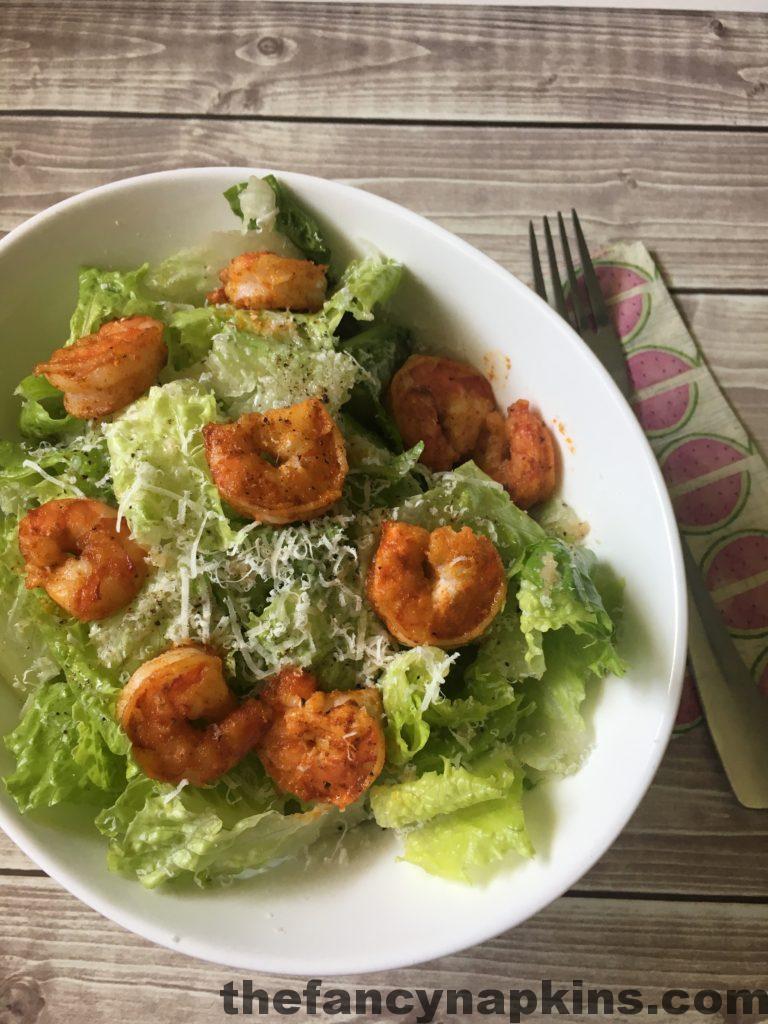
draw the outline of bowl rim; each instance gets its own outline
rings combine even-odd
[[[131,176],[90,188],[62,200],[26,219],[0,240],[0,259],[15,243],[65,211],[90,202],[93,198],[154,182],[204,179],[212,174],[234,180],[271,173],[291,183],[312,182],[346,194],[352,203],[362,200],[432,233],[441,245],[450,246],[479,263],[485,271],[501,279],[526,301],[535,304],[554,330],[566,336],[607,385],[629,429],[644,446],[671,558],[669,578],[674,607],[675,625],[665,706],[654,740],[654,749],[641,776],[636,777],[631,800],[623,803],[621,813],[615,815],[605,840],[573,861],[559,884],[546,892],[522,918],[510,913],[510,921],[499,929],[498,921],[463,928],[459,945],[448,936],[438,938],[422,959],[359,955],[355,965],[340,964],[333,970],[324,969],[325,975],[358,975],[374,971],[401,969],[455,953],[488,940],[530,919],[563,895],[609,850],[636,810],[652,782],[671,736],[682,689],[687,651],[688,607],[681,542],[671,500],[656,457],[633,411],[602,364],[577,333],[543,299],[508,270],[464,239],[403,205],[356,186],[310,174],[276,169],[244,166],[215,165],[164,170]],[[18,847],[56,882],[95,911],[124,928],[163,947],[218,965],[281,975],[304,973],[304,965],[281,958],[260,957],[258,965],[245,954],[238,961],[224,960],[215,945],[202,938],[177,939],[144,915],[115,905],[69,871],[33,837],[27,834],[23,814],[0,806],[0,826]]]

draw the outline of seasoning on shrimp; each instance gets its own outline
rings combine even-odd
[[[289,310],[305,312],[316,312],[322,307],[326,293],[326,266],[307,260],[284,257],[267,251],[244,252],[232,259],[219,275],[222,285],[207,296],[209,302],[218,304],[229,303],[237,307],[254,310]]]
[[[117,717],[131,742],[133,757],[148,776],[164,782],[177,784],[185,779],[195,787],[210,784],[235,767],[251,749],[267,728],[271,713],[262,703],[254,699],[238,700],[225,682],[221,658],[195,645],[174,647],[142,665],[123,688],[117,703]]]
[[[245,415],[231,423],[206,425],[203,430],[206,457],[215,483],[222,497],[239,513],[256,521],[281,524],[307,520],[322,514],[340,497],[348,469],[344,440],[339,429],[318,399],[309,399],[290,407]]]
[[[50,501],[28,512],[19,524],[19,548],[26,564],[26,584],[28,588],[43,587],[54,602],[80,621],[94,621],[108,617],[130,603],[139,591],[147,575],[146,550],[134,540],[125,522],[118,527],[116,509],[93,499],[61,499]]]
[[[422,527],[402,522],[386,521],[382,527],[379,543],[368,573],[366,587],[369,600],[393,636],[407,646],[431,645],[446,648],[462,646],[482,635],[504,605],[507,586],[503,562],[491,541],[466,526],[457,531],[446,525],[430,532]]]
[[[34,370],[35,375],[43,375],[55,387],[64,392],[64,408],[73,416],[83,419],[101,418],[119,411],[146,392],[156,380],[167,359],[167,348],[163,339],[163,323],[149,316],[135,316],[106,323],[95,333],[80,338],[73,344],[57,349],[46,362],[39,363]]]
[[[376,688],[358,690],[322,692],[315,676],[299,668],[285,667],[264,686],[259,698],[272,712],[272,725],[256,743],[256,750],[265,769],[279,789],[310,803],[330,803],[342,809],[357,800],[382,772],[385,756],[381,696]]]
[[[447,470],[470,457],[488,415],[496,411],[496,404],[492,388],[485,376],[470,365],[450,359],[421,355],[410,356],[394,376],[389,387],[388,400],[391,411],[406,447],[411,447],[421,440],[425,443],[421,461],[434,471]]]
[[[556,462],[555,447],[552,435],[542,418],[525,400],[519,400],[508,407],[506,418],[497,412],[487,420],[485,429],[480,437],[474,457],[482,470],[503,484],[518,507],[526,509],[551,497],[556,487]]]

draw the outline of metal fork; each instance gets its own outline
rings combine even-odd
[[[553,240],[548,218],[543,218],[544,230],[555,309],[581,336],[608,371],[625,398],[631,399],[632,387],[620,343],[606,306],[576,211],[571,210],[572,217],[589,308],[579,290],[563,217],[561,213],[557,214],[560,239],[566,266],[571,308],[570,315],[562,287]],[[529,222],[529,234],[536,293],[549,302],[540,262],[533,222]]]
[[[739,801],[747,807],[768,808],[768,701],[759,691],[740,655],[711,596],[686,538],[681,534],[690,610],[689,649],[708,723],[730,782]],[[562,213],[557,215],[560,239],[566,266],[570,305],[566,301],[548,218],[543,217],[543,224],[555,309],[579,334],[609,372],[625,398],[630,399],[632,391],[621,342],[609,316],[577,214],[571,210],[587,300],[580,294]],[[534,225],[530,221],[529,236],[535,290],[545,301],[549,301],[542,271]]]

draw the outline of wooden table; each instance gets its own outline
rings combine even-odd
[[[529,216],[576,205],[593,244],[623,237],[641,238],[655,251],[683,311],[724,389],[759,443],[768,440],[768,17],[761,15],[335,4],[255,3],[244,0],[141,0],[120,3],[0,2],[0,229],[7,231],[35,212],[82,189],[136,173],[190,165],[256,164],[309,172],[344,180],[399,201],[451,229],[527,280],[526,230]],[[768,812],[747,812],[733,798],[705,728],[672,741],[654,784],[621,838],[575,889],[522,927],[473,949],[415,969],[365,977],[367,986],[501,988],[580,978],[593,985],[643,988],[650,999],[666,988],[767,986],[768,976]],[[63,891],[0,835],[0,1022],[187,1022],[220,1019],[219,987],[237,973],[164,951],[110,924]],[[283,982],[255,978],[272,991]]]

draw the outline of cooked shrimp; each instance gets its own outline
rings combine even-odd
[[[326,292],[326,266],[306,260],[283,257],[267,251],[242,253],[231,260],[227,267],[220,272],[221,287],[210,293],[207,297],[210,303],[230,303],[236,307],[257,310],[286,310],[316,312],[322,307]]]
[[[550,497],[556,488],[556,458],[553,437],[542,418],[524,399],[509,406],[506,419],[497,412],[488,418],[474,454],[480,468],[504,485],[515,503],[521,508],[526,509]]]
[[[136,316],[105,323],[96,333],[82,337],[73,344],[57,349],[47,362],[39,363],[34,370],[35,375],[44,375],[53,386],[64,392],[64,407],[71,415],[83,419],[100,418],[115,413],[142,395],[155,381],[167,358],[167,348],[163,340],[163,323],[148,316]]]
[[[394,376],[390,384],[388,398],[392,414],[406,446],[411,447],[419,441],[425,442],[421,461],[433,470],[447,470],[470,457],[488,415],[496,411],[496,403],[490,383],[480,372],[467,364],[444,358],[416,355],[409,358]]]
[[[366,584],[368,598],[392,635],[406,646],[431,645],[448,648],[464,645],[480,636],[487,628],[503,606],[506,594],[506,576],[500,556],[491,541],[466,526],[457,531],[445,526],[430,532],[421,527],[402,522],[386,521],[382,527],[379,544],[368,573]]]
[[[133,757],[148,776],[163,782],[178,783],[184,780],[195,786],[208,785],[230,770],[251,750],[267,728],[270,713],[260,701],[249,699],[239,702],[225,682],[221,658],[201,648],[189,645],[173,648],[142,665],[123,688],[117,703],[117,717],[131,742]]]
[[[42,587],[57,604],[81,621],[94,621],[110,616],[131,602],[140,589],[147,575],[146,550],[133,539],[125,523],[117,526],[117,510],[99,501],[88,499],[62,499],[50,501],[27,513],[19,524],[19,546],[26,565],[26,584],[28,588]]]
[[[382,713],[380,692],[374,689],[322,692],[314,676],[300,668],[286,667],[265,685],[260,698],[273,712],[272,725],[257,743],[256,749],[265,769],[280,790],[294,795],[304,802],[331,803],[342,809],[357,800],[379,775],[384,765],[385,745],[381,721]]]
[[[318,399],[309,399],[291,407],[244,415],[232,423],[206,425],[203,430],[206,455],[214,481],[223,498],[238,512],[256,521],[280,524],[310,519],[323,513],[340,497],[348,469],[344,440],[339,429]]]

